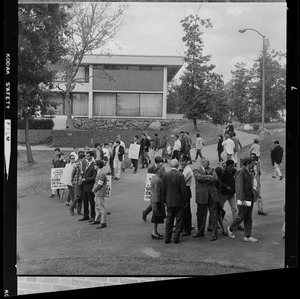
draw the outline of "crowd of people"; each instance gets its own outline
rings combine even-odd
[[[219,166],[215,168],[210,165],[210,161],[202,153],[204,143],[200,133],[196,133],[196,139],[194,144],[188,132],[182,132],[178,135],[174,135],[173,147],[165,133],[160,140],[156,132],[152,137],[143,132],[141,140],[138,135],[133,136],[132,144],[140,144],[139,159],[131,159],[129,163],[135,174],[138,170],[139,165],[154,175],[151,181],[151,190],[150,204],[142,213],[143,220],[147,221],[147,216],[152,212],[151,221],[153,225],[151,237],[157,240],[164,239],[166,244],[170,243],[173,235],[174,243],[180,243],[180,236],[190,236],[194,228],[192,224],[191,201],[192,196],[191,183],[195,180],[195,200],[197,207],[196,217],[197,223],[197,232],[193,234],[194,238],[203,237],[206,229],[211,233],[211,241],[218,240],[218,229],[222,230],[222,235],[236,238],[234,233],[237,229],[245,232],[244,241],[249,242],[258,242],[252,235],[252,214],[254,203],[257,203],[259,215],[267,215],[263,208],[260,179],[260,149],[258,139],[254,140],[249,152],[249,157],[243,159],[241,168],[237,171],[237,155],[242,146],[233,129],[229,127],[225,131],[224,136],[220,135],[217,147],[219,162]],[[87,145],[82,152],[76,145],[68,158],[57,147],[52,161],[53,168],[69,167],[71,171],[71,185],[68,185],[68,197],[64,203],[70,208],[70,214],[75,216],[75,208],[78,214],[84,216],[77,221],[88,221],[98,229],[107,228],[107,212],[105,201],[107,182],[107,175],[111,175],[113,180],[120,180],[122,171],[125,172],[125,145],[119,134],[115,140],[104,144],[96,143],[92,151]],[[274,148],[271,153],[271,161],[275,168],[273,177],[283,178],[279,168],[282,161],[283,150],[278,141],[274,141]],[[223,222],[225,214],[224,206],[226,202],[231,206],[232,224],[224,229]],[[64,189],[52,190],[51,198],[57,196],[63,203]],[[164,235],[158,232],[158,225],[166,223]],[[200,157],[200,166],[193,169],[189,166]],[[154,153],[154,162],[150,156],[149,151],[150,147]],[[195,147],[195,159],[191,158],[191,150]],[[165,171],[165,163],[169,163],[171,170]],[[226,154],[225,161],[221,156],[223,150]],[[208,213],[208,224],[206,228]]]

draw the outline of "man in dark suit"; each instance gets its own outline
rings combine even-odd
[[[179,243],[180,234],[183,220],[184,208],[187,203],[187,195],[185,179],[184,175],[178,171],[179,164],[178,160],[174,159],[170,161],[171,170],[164,175],[162,179],[162,188],[163,200],[167,207],[167,211],[165,231],[165,243],[168,244],[172,236],[172,232],[174,223],[174,219],[176,218],[176,224],[174,236],[174,243]]]
[[[252,216],[253,206],[256,199],[255,194],[253,187],[253,175],[252,170],[256,162],[253,158],[247,158],[243,160],[243,167],[239,170],[237,172],[235,176],[235,181],[236,197],[238,208],[238,213],[237,217],[233,220],[232,224],[227,228],[228,230],[229,237],[233,239],[235,238],[234,232],[241,223],[244,222],[244,228],[245,232],[244,241],[249,242],[257,242],[258,240],[251,236],[252,232]]]
[[[204,235],[208,209],[209,209],[211,224],[212,234],[211,241],[217,240],[217,203],[220,201],[215,184],[218,180],[217,174],[214,169],[209,166],[210,164],[209,159],[203,158],[199,169],[193,169],[196,185],[196,192],[197,214],[197,222],[198,232],[192,236],[195,237],[203,237]]]
[[[89,218],[91,222],[93,222],[95,218],[95,207],[94,194],[92,191],[94,184],[95,179],[97,172],[94,166],[95,164],[94,159],[94,155],[93,151],[89,151],[86,153],[86,157],[87,163],[83,165],[82,186],[82,196],[84,207],[84,217],[78,220],[80,221],[89,220]],[[89,203],[90,205],[90,212],[89,209]],[[89,217],[89,213],[91,218],[91,220]]]

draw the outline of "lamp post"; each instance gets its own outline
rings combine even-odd
[[[265,136],[265,95],[265,36],[263,35],[255,29],[249,28],[244,28],[239,30],[240,33],[244,33],[248,30],[250,30],[254,31],[260,35],[263,39],[263,53],[262,74],[262,130],[259,136],[260,141],[261,140],[264,140]]]

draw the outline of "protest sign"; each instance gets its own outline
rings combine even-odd
[[[146,183],[144,195],[144,201],[150,201],[151,195],[150,186],[151,188],[151,182],[152,178],[156,175],[152,173],[147,173],[146,179]]]
[[[130,144],[130,146],[128,156],[129,159],[138,159],[139,157],[140,145],[138,144]]]
[[[62,183],[61,180],[61,178],[63,174],[64,168],[51,168],[51,189],[55,190],[56,189],[62,189],[67,188],[67,185]]]
[[[63,172],[60,182],[67,185],[72,186],[71,177],[72,171],[74,167],[74,164],[72,165],[68,163],[68,164],[65,165],[65,168],[63,168]]]

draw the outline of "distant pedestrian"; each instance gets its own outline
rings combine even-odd
[[[235,143],[235,147],[233,153],[233,159],[235,162],[236,164],[238,161],[238,157],[239,151],[243,148],[241,143],[239,139],[236,137],[236,133],[234,131],[232,134],[232,139],[234,142]]]
[[[222,157],[221,156],[222,153],[224,149],[223,144],[222,146],[223,140],[223,135],[220,134],[219,137],[218,141],[217,148],[219,163],[223,162],[224,161]]]
[[[234,141],[231,138],[229,133],[225,134],[225,139],[222,143],[222,145],[226,154],[227,154],[227,159],[225,160],[232,160],[236,163],[237,161],[234,160],[233,156],[235,145]]]
[[[151,161],[147,159],[147,155],[149,152],[150,142],[148,138],[147,137],[146,133],[143,133],[142,136],[141,143],[140,141],[141,149],[140,148],[141,163],[142,167],[140,168],[147,168]]]
[[[273,175],[272,178],[276,178],[277,174],[278,175],[280,180],[284,179],[283,178],[280,168],[280,164],[282,163],[283,153],[283,148],[279,145],[279,141],[278,140],[274,141],[274,147],[271,151],[271,158],[272,166],[276,167]]]
[[[104,155],[101,144],[99,143],[95,143],[94,147],[96,148],[93,151],[94,156],[95,160],[102,160],[104,156]]]
[[[230,122],[229,120],[227,127],[225,129],[225,134],[227,131],[230,135],[231,137],[234,132],[234,127],[231,120]]]
[[[214,241],[218,239],[217,228],[218,215],[217,214],[217,203],[220,201],[215,184],[218,180],[217,174],[214,169],[210,167],[210,162],[207,158],[203,158],[200,165],[199,169],[194,169],[193,171],[195,179],[196,184],[195,188],[196,193],[197,215],[197,222],[198,232],[192,236],[195,237],[203,237],[204,235],[207,216],[208,208],[210,214],[212,233],[211,241]]]
[[[165,203],[167,207],[167,213],[165,229],[165,244],[171,243],[170,242],[172,235],[174,220],[176,217],[176,223],[174,237],[174,242],[175,244],[180,242],[180,233],[182,225],[183,218],[184,212],[184,208],[187,202],[187,198],[186,185],[184,175],[179,172],[178,169],[179,165],[178,160],[174,159],[170,161],[171,170],[164,175],[162,179],[162,188],[163,198]]]
[[[252,153],[256,154],[257,158],[258,156],[258,162],[260,159],[260,148],[259,141],[256,137],[253,142],[254,142],[251,146],[249,150],[249,157]]]
[[[189,164],[192,164],[191,151],[193,145],[192,140],[193,139],[189,136],[189,132],[185,132],[186,142],[186,146],[184,154],[188,156],[189,158]]]
[[[112,154],[114,145],[114,141],[110,140],[108,144],[108,148],[110,153],[109,164],[111,171],[112,178],[114,178],[114,173],[113,162],[113,158]]]
[[[167,135],[165,134],[163,134],[163,137],[161,141],[160,147],[162,151],[162,155],[161,155],[164,160],[165,163],[168,163],[168,155],[167,150],[168,142]]]
[[[125,149],[121,144],[120,140],[118,139],[117,139],[114,146],[112,154],[114,165],[113,163],[114,171],[114,180],[119,180],[120,178],[121,172],[122,162],[124,158],[125,153]]]
[[[252,236],[252,214],[255,197],[254,198],[253,181],[253,175],[251,171],[255,164],[254,160],[250,158],[245,158],[243,161],[243,167],[237,171],[235,178],[236,193],[236,197],[238,206],[238,214],[229,227],[228,225],[228,233],[230,238],[235,238],[234,231],[236,231],[239,225],[244,221],[244,230],[245,234],[244,241],[249,242],[257,242],[258,240]]]
[[[160,140],[158,136],[158,133],[154,133],[154,136],[152,145],[154,153],[154,157],[158,155],[158,151],[160,148]]]
[[[181,142],[179,138],[179,135],[175,135],[175,138],[173,148],[172,159],[176,159],[179,160],[181,148]]]
[[[138,168],[138,159],[131,159],[131,163],[133,164],[134,169],[134,173],[136,173]],[[133,144],[140,145],[139,136],[137,135],[134,136]],[[140,148],[139,152],[139,156],[140,156],[141,150]]]
[[[157,171],[161,169],[163,165],[163,161],[162,157],[158,156],[154,158],[154,163],[150,168],[149,167],[147,172],[150,173],[154,173],[155,175],[156,171]],[[152,210],[152,205],[150,204],[142,213],[142,218],[145,222],[147,220],[147,216]]]
[[[164,167],[163,164],[160,164],[156,167],[155,172],[155,176],[152,178],[151,183],[150,189],[151,191],[151,195],[150,199],[152,210],[152,217],[151,222],[153,223],[153,227],[151,235],[152,238],[158,240],[163,239],[163,235],[159,234],[157,229],[159,223],[164,223],[164,220],[166,217],[165,207],[163,199],[162,188],[162,178],[165,173]]]
[[[97,229],[101,229],[106,227],[107,225],[107,215],[105,205],[106,188],[107,184],[107,178],[103,168],[105,164],[104,162],[100,160],[96,160],[94,166],[97,173],[92,191],[94,193],[95,207],[95,213],[96,213],[94,221],[89,224],[93,225],[95,224],[99,224],[101,225],[95,228]]]
[[[124,148],[124,152],[123,157],[121,163],[121,169],[124,173],[125,169],[125,152],[126,146],[124,142],[124,141],[121,140],[121,136],[119,133],[116,138],[116,140],[119,140],[120,141],[120,145]]]
[[[192,224],[191,203],[191,199],[192,195],[191,190],[191,185],[193,177],[193,172],[189,166],[188,165],[189,159],[188,157],[183,155],[180,159],[179,162],[180,165],[179,170],[184,176],[185,180],[187,195],[187,202],[184,208],[183,222],[182,227],[182,232],[183,230],[182,236],[186,236],[191,235],[192,228]]]
[[[194,161],[195,163],[199,155],[200,159],[202,159],[203,158],[202,151],[204,144],[203,140],[199,132],[196,135],[196,148],[195,146],[196,152],[196,156]]]
[[[255,164],[252,170],[254,175],[253,182],[253,187],[255,192],[255,196],[256,202],[258,209],[258,215],[262,215],[266,216],[268,213],[263,210],[263,201],[261,195],[261,179],[260,181],[261,174],[260,165],[260,161],[258,161],[258,157],[254,154],[256,153],[252,153],[250,156],[255,162]]]

